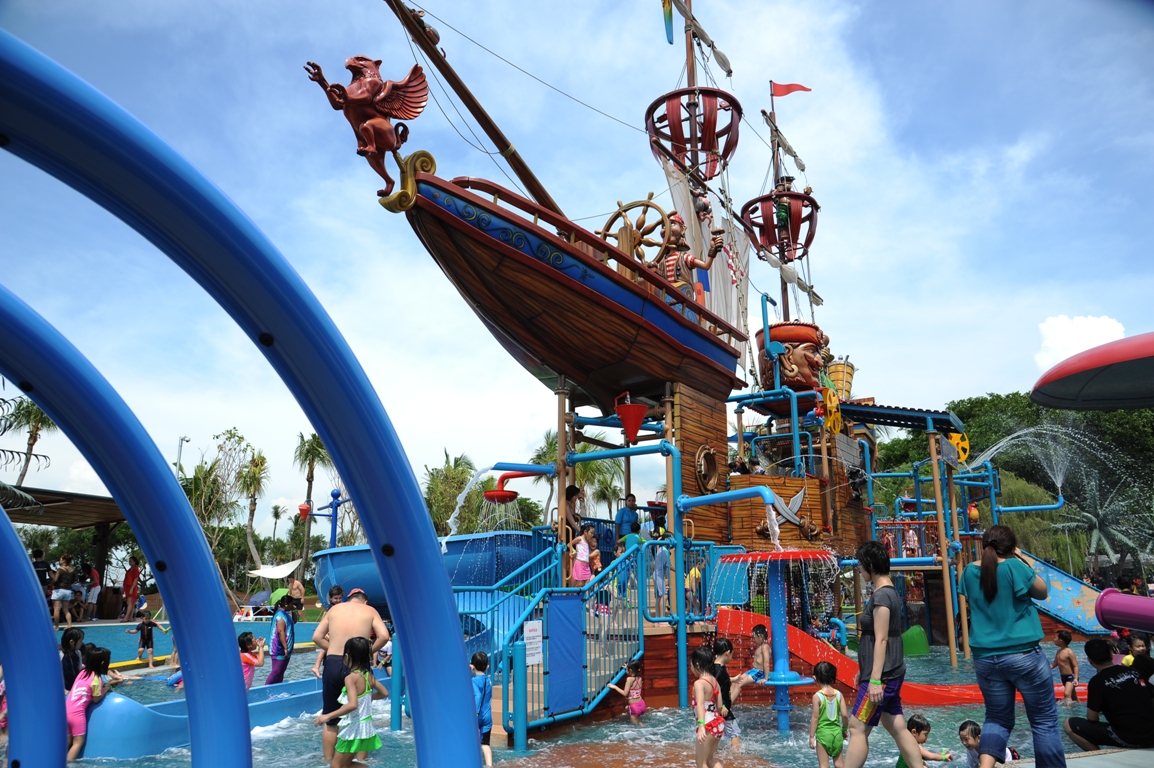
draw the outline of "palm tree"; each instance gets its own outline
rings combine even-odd
[[[258,570],[263,567],[260,555],[253,538],[255,516],[257,505],[257,499],[264,495],[270,474],[270,469],[266,458],[262,451],[253,449],[248,461],[240,468],[237,478],[237,488],[242,495],[248,498],[249,510],[246,528],[246,538],[249,551]],[[262,586],[267,589],[266,580],[262,579]]]
[[[448,450],[444,450],[444,465],[430,469],[426,464],[424,484],[426,505],[438,535],[445,535],[449,533],[448,522],[457,506],[457,499],[476,472],[476,467],[472,460],[465,454],[450,458]],[[468,498],[463,506],[467,514],[470,508]]]
[[[544,434],[544,442],[535,449],[528,462],[532,464],[549,465],[555,465],[557,458],[557,434],[555,429],[547,429]],[[533,483],[538,484],[545,481],[549,488],[549,494],[545,506],[545,513],[546,523],[549,519],[549,511],[551,507],[555,488],[555,479],[545,475],[540,475],[533,478]]]
[[[276,531],[279,521],[284,515],[286,510],[282,505],[274,504],[271,508],[271,515],[274,520],[274,528],[272,538],[274,543],[276,540]]]
[[[606,476],[602,476],[597,478],[592,494],[592,501],[595,503],[605,503],[609,511],[609,518],[614,519],[614,504],[621,498],[622,490],[614,481],[612,477]]]
[[[11,428],[28,430],[27,444],[22,469],[14,485],[22,486],[33,456],[34,447],[41,436],[58,431],[58,426],[33,402],[25,397],[17,400],[13,409],[7,420]]]
[[[306,473],[306,498],[311,506],[312,502],[313,484],[317,467],[328,469],[334,467],[331,458],[322,441],[316,433],[312,433],[307,439],[301,432],[298,436],[298,443],[294,452],[294,462],[297,468]],[[312,514],[306,519],[303,540],[302,561],[297,570],[297,577],[302,578],[309,560],[311,539]]]

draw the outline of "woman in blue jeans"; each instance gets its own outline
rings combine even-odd
[[[1047,584],[1022,557],[1013,531],[1006,526],[994,525],[983,534],[981,564],[971,563],[964,570],[959,591],[969,599],[971,619],[970,641],[978,683],[985,701],[986,715],[980,738],[980,768],[990,768],[1005,755],[1007,741],[1015,723],[1015,692],[1022,695],[1031,729],[1037,768],[1055,768],[1066,764],[1049,661],[1039,646],[1044,634],[1033,599],[1045,600],[1048,594]]]

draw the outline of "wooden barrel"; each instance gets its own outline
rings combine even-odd
[[[846,359],[840,357],[826,367],[826,372],[837,390],[841,400],[849,400],[851,396],[852,386],[855,370],[855,366]]]

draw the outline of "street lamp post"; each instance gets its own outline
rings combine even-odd
[[[178,479],[180,476],[181,460],[183,444],[191,441],[190,438],[186,436],[181,436],[178,440],[177,458],[175,468],[175,473]]]

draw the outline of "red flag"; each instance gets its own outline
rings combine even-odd
[[[771,82],[773,97],[781,97],[797,91],[811,92],[811,89],[803,85],[797,84],[782,84]]]

